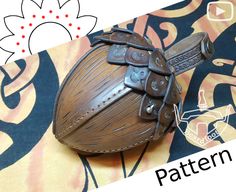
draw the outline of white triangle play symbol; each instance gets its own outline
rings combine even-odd
[[[222,9],[218,7],[216,7],[216,16],[218,16],[226,12],[225,11],[225,10]]]

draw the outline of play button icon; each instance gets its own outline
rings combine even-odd
[[[218,7],[216,7],[216,16],[218,16],[226,12],[225,10]]]
[[[207,10],[207,16],[209,20],[214,21],[228,21],[232,20],[234,15],[233,11],[233,4],[230,2],[222,1],[218,1],[220,2],[212,2],[208,3]]]

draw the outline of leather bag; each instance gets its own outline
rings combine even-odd
[[[113,28],[112,31],[101,34],[92,46],[92,49],[81,58],[71,70],[63,82],[58,93],[55,104],[53,124],[53,132],[58,140],[72,148],[84,153],[109,153],[123,151],[153,140],[158,140],[163,137],[166,133],[174,131],[176,127],[174,108],[176,106],[181,114],[182,105],[181,98],[181,87],[176,80],[175,76],[193,68],[212,56],[214,50],[213,45],[209,39],[208,34],[203,32],[194,34],[182,40],[165,51],[156,48],[151,44],[150,40],[126,29]]]

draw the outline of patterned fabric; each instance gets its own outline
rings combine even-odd
[[[195,129],[199,140],[208,132],[205,128],[197,129],[197,123],[202,119],[208,123],[208,131],[216,129],[221,135],[205,145],[200,145],[182,134],[190,128],[180,124],[181,128],[170,134],[158,142],[149,143],[129,151],[107,155],[97,155],[89,157],[81,156],[57,141],[52,133],[52,119],[54,100],[58,89],[65,76],[76,62],[89,48],[94,36],[103,33],[101,31],[83,38],[12,63],[0,67],[0,82],[1,86],[0,105],[0,183],[1,191],[72,191],[86,191],[141,172],[168,162],[236,138],[236,115],[235,111],[236,95],[236,53],[236,25],[235,20],[224,22],[210,22],[207,18],[206,11],[209,0],[188,0],[172,6],[134,19],[116,26],[130,29],[142,35],[149,36],[155,47],[166,49],[173,44],[195,32],[207,31],[214,44],[216,52],[213,58],[196,68],[177,77],[178,82],[182,85],[182,98],[184,102],[183,111],[190,111],[198,107],[198,90],[204,90],[207,106],[212,111],[221,111],[224,115],[229,103],[233,106],[227,122],[222,122],[221,126],[216,126],[216,121],[210,118],[204,119],[208,112],[202,110],[197,117],[188,122]],[[220,130],[227,124],[225,131]],[[236,8],[236,2],[232,0],[232,2]]]

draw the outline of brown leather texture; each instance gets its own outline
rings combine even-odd
[[[83,152],[96,153],[109,153],[121,151],[132,148],[145,142],[152,140],[157,140],[176,127],[173,105],[182,106],[179,86],[175,79],[175,70],[179,65],[175,62],[173,66],[169,65],[164,52],[162,50],[156,49],[144,38],[137,34],[125,29],[114,29],[99,36],[93,48],[78,61],[63,82],[57,96],[54,112],[53,128],[53,132],[58,140],[72,148]],[[183,54],[187,51],[191,51],[194,47],[189,50],[183,50],[177,46],[172,50],[177,50]],[[169,50],[166,54],[170,59],[180,55],[176,52],[172,58]],[[200,50],[201,39],[196,38],[197,46]],[[195,50],[194,54],[200,54],[202,61],[204,56]],[[181,62],[181,70],[185,71]],[[191,63],[193,67],[197,63]],[[200,64],[199,60],[194,60]]]
[[[124,76],[127,70],[127,66],[111,65],[107,62],[106,57],[111,46],[105,45],[95,49],[78,63],[76,67],[67,80],[62,86],[62,91],[57,102],[56,117],[54,121],[54,133],[59,140],[73,148],[78,149],[82,151],[86,151],[98,153],[105,152],[113,152],[127,149],[142,143],[150,139],[154,131],[156,125],[155,121],[150,122],[141,120],[138,115],[140,106],[140,100],[142,99],[142,95],[131,91],[131,88],[126,87],[124,84]]]

